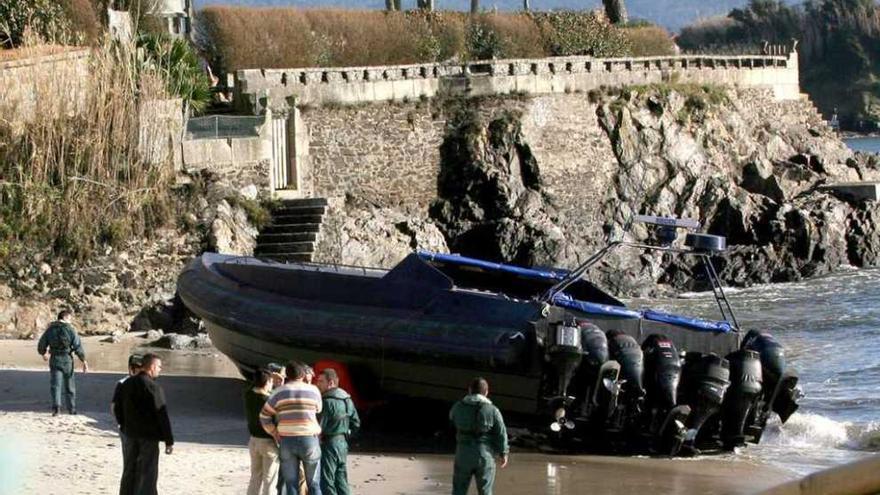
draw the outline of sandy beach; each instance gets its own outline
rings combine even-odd
[[[122,376],[117,362],[142,340],[129,337],[117,344],[99,343],[97,338],[88,338],[85,344],[96,372],[77,374],[79,415],[52,417],[49,413],[48,377],[31,341],[0,341],[0,494],[116,494],[121,467],[121,453],[116,427],[108,409],[115,382]],[[248,478],[247,436],[240,395],[243,382],[235,376],[235,368],[222,356],[210,351],[193,352],[167,351],[167,374],[159,378],[166,392],[176,439],[174,455],[160,457],[159,493],[215,494],[243,494]],[[499,471],[496,488],[498,494],[631,493],[653,492],[675,494],[708,493],[753,493],[793,478],[794,474],[734,456],[681,459],[549,455],[543,453],[514,451],[509,468]],[[391,434],[387,441],[373,433],[370,441],[355,443],[350,461],[350,476],[355,494],[443,494],[451,492],[452,453],[407,452],[406,442]],[[192,374],[216,374],[222,376],[196,376],[175,374],[175,362]]]

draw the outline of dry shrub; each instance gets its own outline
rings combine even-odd
[[[630,54],[633,56],[653,56],[674,55],[677,51],[674,41],[666,30],[657,26],[639,26],[635,27],[624,28],[623,32],[629,41],[631,49]]]
[[[60,3],[63,8],[65,13],[71,24],[71,28],[81,36],[81,41],[87,44],[94,45],[99,41],[103,31],[103,26],[96,6],[92,0],[62,0]]]
[[[500,52],[497,58],[537,58],[546,56],[543,49],[543,43],[540,31],[530,15],[526,14],[496,14],[484,14],[479,21],[495,34],[500,44]]]
[[[87,257],[101,245],[120,243],[133,236],[147,235],[169,217],[172,166],[145,163],[140,151],[139,102],[164,96],[160,84],[139,85],[139,70],[130,54],[120,53],[108,45],[95,50],[91,60],[90,76],[82,99],[71,97],[63,77],[36,86],[35,110],[28,122],[0,120],[0,259],[23,252],[37,252],[51,249],[57,254],[80,259]],[[0,108],[0,115],[15,115],[14,111]]]
[[[197,43],[220,72],[230,72],[241,69],[352,66],[366,66],[431,62],[455,59],[504,58],[528,58],[552,55],[592,54],[598,56],[617,56],[628,54],[628,41],[622,30],[609,24],[605,18],[592,12],[557,12],[536,14],[498,13],[473,16],[457,12],[395,12],[331,9],[257,8],[210,6],[197,12]]]

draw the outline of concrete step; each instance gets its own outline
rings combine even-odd
[[[283,206],[278,208],[273,209],[272,212],[273,217],[278,216],[305,215],[325,215],[327,206]]]
[[[319,223],[298,223],[294,224],[272,224],[267,226],[262,229],[261,234],[291,234],[313,232],[319,232],[321,224]]]
[[[306,214],[278,215],[273,214],[271,224],[274,225],[308,224],[320,224],[323,220],[323,215]]]
[[[257,238],[257,244],[263,244],[291,243],[300,242],[317,242],[317,232],[301,232],[299,233],[290,233],[260,234]]]
[[[291,242],[289,243],[282,243],[264,244],[258,243],[255,249],[255,254],[291,254],[310,253],[314,252],[315,242]]]
[[[280,201],[282,207],[304,207],[327,206],[328,202],[326,198],[302,198],[298,199],[289,199]]]

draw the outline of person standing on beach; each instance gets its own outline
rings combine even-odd
[[[449,416],[457,431],[452,495],[466,495],[473,476],[476,480],[477,491],[481,495],[492,495],[496,468],[494,457],[501,457],[501,468],[505,468],[508,462],[509,449],[506,428],[500,411],[488,400],[489,386],[485,379],[478,377],[470,383],[467,395],[453,406]]]
[[[270,372],[266,369],[260,369],[255,372],[252,386],[247,388],[244,394],[245,409],[250,439],[248,445],[251,463],[251,474],[246,495],[270,495],[271,491],[276,488],[276,484],[279,466],[278,455],[278,448],[273,437],[263,429],[260,420],[260,413],[271,393],[273,386]]]
[[[324,495],[350,495],[347,473],[348,436],[360,428],[360,420],[358,414],[349,394],[339,387],[339,376],[334,368],[326,368],[317,376],[317,387],[322,392],[323,410],[320,415],[321,437],[321,479],[322,491]]]
[[[318,436],[321,432],[316,415],[322,411],[322,404],[320,392],[315,386],[305,383],[306,366],[300,363],[289,363],[286,369],[287,379],[285,385],[274,391],[264,405],[260,415],[261,423],[266,432],[273,436],[279,445],[279,453],[281,460],[281,470],[287,494],[294,494],[298,492],[299,462],[303,463],[309,495],[321,495],[319,466],[321,454]]]
[[[117,420],[126,439],[123,458],[130,458],[130,470],[123,472],[120,489],[120,495],[157,495],[159,447],[158,442],[165,442],[165,454],[172,455],[174,442],[163,389],[156,381],[162,370],[162,361],[156,354],[145,354],[142,359],[142,368],[138,374],[125,380],[120,389],[118,405],[114,410]]]
[[[37,349],[43,360],[49,362],[50,374],[50,389],[53,416],[60,413],[62,389],[63,389],[67,410],[69,414],[76,414],[76,398],[73,355],[77,356],[82,364],[82,372],[86,374],[89,365],[85,359],[85,354],[79,337],[71,324],[72,312],[68,310],[61,310],[56,321],[50,324],[39,340]]]
[[[117,382],[111,402],[110,409],[112,415],[117,418],[116,410],[121,407],[120,398],[120,392],[125,381],[141,372],[142,356],[134,354],[129,357],[128,364],[128,368],[129,374]],[[133,472],[133,459],[128,455],[131,451],[127,447],[127,437],[121,428],[121,424],[117,424],[122,447],[123,461],[123,479],[127,476],[131,476]]]

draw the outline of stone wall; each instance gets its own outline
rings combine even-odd
[[[83,107],[86,95],[89,72],[90,51],[86,49],[79,49],[56,54],[0,62],[0,109],[5,120],[27,122],[38,112],[56,111],[48,105],[63,105],[66,113]],[[56,92],[64,98],[54,98],[50,101],[38,101],[37,96],[40,91],[45,92],[46,87],[57,88]]]
[[[235,99],[241,110],[258,111],[267,98],[271,105],[283,105],[292,98],[296,105],[346,104],[396,100],[401,101],[433,97],[439,94],[466,95],[541,94],[586,91],[604,86],[640,85],[677,80],[682,82],[711,83],[745,87],[766,87],[772,89],[775,99],[796,99],[800,97],[797,51],[786,55],[714,56],[700,55],[602,59],[590,57],[559,57],[540,59],[479,61],[465,64],[425,64],[372,67],[296,69],[254,69],[238,71],[235,76]]]
[[[338,198],[350,195],[379,207],[427,207],[437,196],[437,180],[440,164],[440,149],[451,113],[442,101],[315,108],[301,111],[301,124],[309,137],[308,154],[300,159],[308,161],[306,184],[316,197]],[[596,106],[583,94],[562,94],[520,98],[486,98],[478,102],[463,102],[476,107],[484,120],[489,121],[502,110],[515,110],[523,113],[524,132],[540,164],[546,187],[567,206],[585,213],[600,198],[616,163],[608,141],[596,119]]]
[[[207,170],[217,175],[220,181],[237,188],[243,188],[253,184],[262,190],[268,190],[270,186],[270,165],[273,153],[273,140],[269,114],[262,125],[257,128],[255,136],[236,136],[212,138],[185,138],[181,144],[183,165],[189,170]]]

